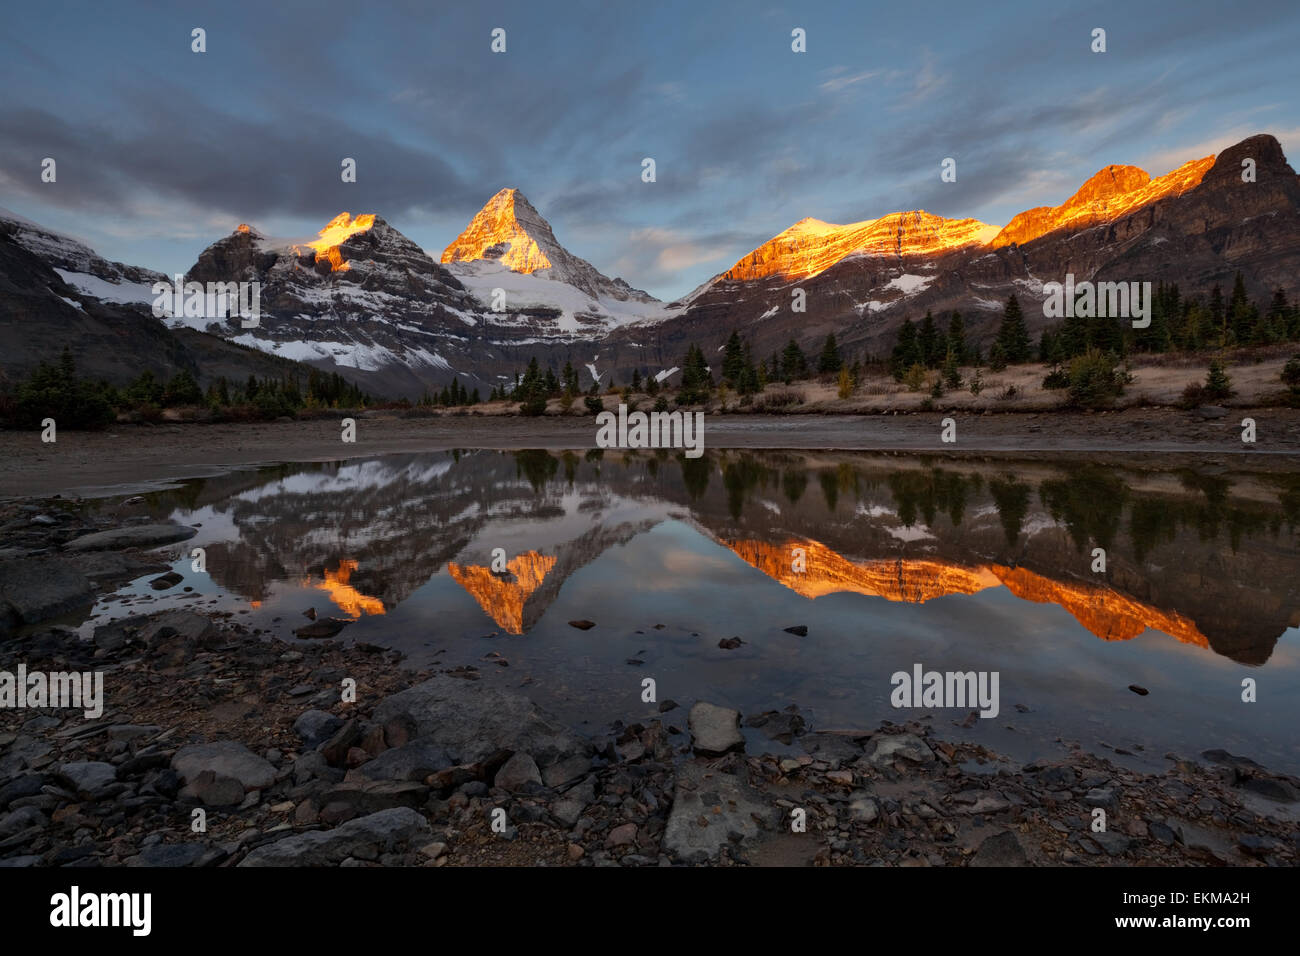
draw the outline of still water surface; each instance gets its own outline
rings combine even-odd
[[[352,621],[339,638],[399,648],[418,666],[494,668],[504,658],[510,679],[566,720],[592,727],[645,715],[640,681],[653,676],[660,699],[707,700],[752,713],[797,704],[815,728],[865,727],[927,715],[949,739],[975,739],[1015,758],[1052,757],[1075,741],[1133,765],[1156,769],[1170,750],[1186,756],[1219,746],[1281,771],[1300,773],[1300,476],[1238,473],[1211,464],[1195,470],[1123,470],[1086,462],[1045,464],[857,453],[714,451],[695,461],[669,453],[459,451],[283,466],[188,482],[131,506],[110,498],[101,507],[199,525],[197,537],[164,553],[186,581],[165,592],[151,590],[148,575],[100,602],[85,630],[118,616],[177,605],[230,612],[248,626],[291,641],[306,612]],[[1000,714],[967,722],[968,710],[901,711],[890,707],[891,675],[920,663],[926,670],[999,672]],[[207,574],[193,572],[188,553],[196,546],[206,550]],[[1242,702],[1245,678],[1256,681],[1257,702]],[[731,651],[717,645],[733,636],[745,642]],[[577,618],[596,622],[590,631],[569,626]],[[1106,570],[1093,571],[1101,548]],[[783,630],[806,625],[803,638]]]

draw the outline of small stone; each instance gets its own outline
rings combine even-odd
[[[1128,685],[1129,690],[1141,696],[1147,696],[1150,692],[1145,688],[1135,684]]]
[[[804,625],[798,625],[785,628],[784,631],[797,636],[806,636],[808,633],[808,627]]]
[[[574,620],[568,622],[570,626],[585,631],[595,627],[596,626],[594,622],[587,620]]]
[[[443,842],[435,842],[422,847],[420,851],[422,855],[426,856],[427,858],[435,860],[443,856],[447,851],[447,844]]]
[[[1006,830],[985,839],[967,865],[974,867],[996,867],[1023,866],[1027,864],[1027,855],[1013,831]]]
[[[721,755],[730,751],[744,749],[744,739],[740,731],[740,712],[703,702],[698,702],[691,709],[688,716],[688,724],[692,737],[693,749],[699,754],[712,756]]]
[[[118,772],[112,764],[92,761],[64,763],[58,773],[76,793],[89,795],[115,781]]]
[[[521,751],[515,753],[498,771],[494,780],[494,785],[500,788],[512,791],[519,790],[529,783],[542,784],[542,777],[534,759],[527,753]]]
[[[627,823],[612,829],[606,838],[605,845],[611,847],[630,845],[636,841],[637,825],[633,823]]]

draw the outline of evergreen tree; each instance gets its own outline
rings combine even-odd
[[[712,378],[702,351],[697,345],[691,344],[683,363],[681,385],[678,395],[678,401],[682,404],[698,404],[706,401],[713,385]]]
[[[897,339],[891,354],[890,365],[891,374],[900,382],[906,373],[914,364],[922,364],[918,344],[917,328],[910,319],[906,319],[900,327]]]
[[[956,353],[950,350],[947,355],[942,370],[942,378],[945,388],[954,389],[958,388],[962,385]]]
[[[807,377],[808,372],[807,359],[795,339],[791,337],[782,354],[782,368],[783,376],[787,384],[796,379]]]
[[[170,407],[201,404],[203,400],[203,395],[196,380],[188,370],[182,369],[171,378],[164,390],[162,397],[162,405]]]
[[[1005,308],[1002,322],[997,337],[997,344],[1001,346],[1003,357],[1008,364],[1027,362],[1032,354],[1029,334],[1018,299],[1013,293],[1008,300]]]
[[[1227,314],[1225,308],[1220,287],[1217,282],[1212,289],[1210,296],[1209,311],[1212,331],[1220,347],[1226,347],[1228,343],[1228,326],[1225,320]]]
[[[1217,359],[1211,361],[1207,375],[1206,383],[1204,387],[1204,392],[1207,398],[1214,400],[1226,399],[1232,395],[1231,380],[1224,370],[1222,363]]]
[[[634,392],[639,392],[642,388],[642,381],[639,369],[634,368],[631,380],[631,387]]]
[[[833,333],[829,333],[826,338],[824,345],[818,360],[818,373],[838,373],[844,365]]]
[[[918,347],[920,355],[920,362],[928,368],[936,368],[943,360],[944,356],[935,322],[931,311],[928,309],[918,331]]]
[[[946,340],[946,352],[954,355],[958,365],[967,364],[968,358],[964,329],[964,321],[960,312],[954,310],[951,314]]]
[[[721,371],[723,381],[735,386],[738,382],[744,367],[744,359],[743,346],[737,331],[733,331],[725,344]]]

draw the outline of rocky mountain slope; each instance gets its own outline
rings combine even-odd
[[[307,372],[300,366],[191,329],[170,330],[154,316],[147,305],[115,301],[86,292],[87,276],[127,298],[141,279],[152,281],[149,274],[100,259],[83,246],[46,240],[64,238],[48,231],[20,230],[0,221],[0,375],[12,381],[22,378],[41,361],[55,362],[67,346],[81,374],[122,386],[147,370],[164,380],[185,368],[204,386],[219,376],[241,381],[251,374],[260,377],[280,377],[287,371]],[[33,247],[71,268],[55,269]]]
[[[1204,295],[1216,282],[1227,290],[1240,270],[1253,297],[1265,300],[1280,286],[1292,297],[1300,290],[1300,182],[1274,136],[1252,136],[1216,156],[1191,161],[1156,179],[1134,166],[1110,166],[1098,172],[1061,206],[1028,209],[991,237],[981,223],[947,220],[920,211],[842,228],[805,220],[760,247],[692,295],[688,308],[651,328],[644,325],[615,331],[603,345],[618,367],[674,365],[692,342],[711,352],[735,329],[752,340],[756,357],[768,356],[794,336],[806,349],[816,348],[830,331],[848,350],[886,353],[903,319],[954,310],[962,311],[970,337],[987,342],[995,330],[1008,295],[1020,297],[1032,333],[1052,323],[1042,312],[1043,284],[1074,275],[1076,280],[1178,282],[1185,293]],[[792,311],[793,290],[805,291],[806,313]],[[1255,161],[1255,182],[1243,182],[1243,159]]]
[[[754,250],[679,302],[664,304],[565,250],[540,212],[516,189],[503,189],[490,199],[437,260],[376,214],[340,214],[308,241],[275,241],[245,224],[204,250],[185,278],[200,282],[259,281],[262,319],[255,329],[219,316],[166,318],[166,323],[210,332],[264,352],[337,372],[376,394],[413,397],[458,378],[483,394],[509,380],[534,356],[555,369],[571,362],[584,385],[678,366],[688,345],[698,344],[711,356],[733,330],[750,339],[756,357],[767,357],[793,337],[809,351],[832,332],[849,353],[886,353],[903,319],[956,310],[963,312],[969,338],[986,344],[996,328],[1004,302],[1013,293],[1021,298],[1031,333],[1053,322],[1042,313],[1043,285],[1073,275],[1077,281],[1177,281],[1186,294],[1204,294],[1216,283],[1228,289],[1239,270],[1257,301],[1279,288],[1300,295],[1300,182],[1274,137],[1262,134],[1155,178],[1135,166],[1106,166],[1061,205],[1027,209],[1002,228],[971,219],[947,219],[921,210],[841,226],[805,218]],[[87,247],[9,214],[9,230],[19,244],[72,286],[109,303],[148,301],[147,285],[165,276],[104,260]],[[1254,181],[1243,181],[1244,160],[1254,161]],[[806,310],[793,311],[799,290]]]

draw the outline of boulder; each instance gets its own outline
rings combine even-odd
[[[33,624],[88,608],[94,603],[94,590],[85,575],[58,558],[38,557],[0,562],[0,619],[8,618],[11,624]]]
[[[688,724],[692,738],[692,746],[697,754],[713,756],[744,748],[744,739],[740,731],[740,712],[703,702],[698,702],[689,711]]]
[[[276,771],[272,765],[240,743],[233,741],[219,741],[187,746],[176,752],[171,762],[172,767],[187,784],[205,771],[210,771],[216,775],[233,778],[247,791],[265,788],[274,782]]]
[[[589,753],[589,744],[521,694],[487,685],[482,681],[468,681],[441,673],[417,685],[386,698],[374,710],[374,720],[385,726],[394,719],[414,728],[414,736],[443,748],[457,765],[481,762],[501,750],[528,752],[540,766],[546,767],[576,753]]]

